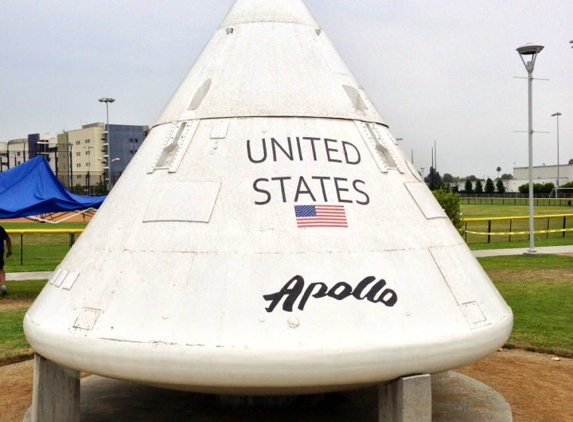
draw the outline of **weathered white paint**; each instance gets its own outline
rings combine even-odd
[[[238,394],[294,394],[337,390],[381,383],[412,374],[434,373],[465,365],[486,356],[504,344],[511,331],[513,315],[399,147],[373,105],[300,0],[238,0],[157,121],[150,134],[103,205],[28,312],[24,322],[27,339],[37,352],[60,365],[109,377],[177,389]],[[296,228],[295,205],[343,205],[348,228]],[[304,287],[295,301],[276,295],[285,286],[291,292],[304,281]],[[387,284],[376,294],[366,295],[382,278]],[[273,144],[271,138],[287,150],[290,138],[292,159]],[[334,296],[350,295],[343,300],[322,296],[328,288]],[[366,289],[363,279],[374,277]]]

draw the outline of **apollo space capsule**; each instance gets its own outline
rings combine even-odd
[[[228,394],[270,395],[327,392],[382,383],[407,375],[433,373],[459,367],[485,357],[504,344],[512,329],[512,313],[396,141],[373,104],[301,0],[237,0],[150,131],[148,137],[76,244],[72,247],[24,318],[25,335],[36,353],[63,366],[108,377],[173,389]]]

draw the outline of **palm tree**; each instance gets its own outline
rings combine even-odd
[[[501,171],[502,170],[501,167],[498,166],[496,170],[498,174],[497,178],[499,179],[499,174]]]

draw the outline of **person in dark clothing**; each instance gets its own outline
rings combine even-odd
[[[4,243],[6,243],[7,250],[6,253],[6,257],[11,256],[12,252],[12,247],[11,240],[8,234],[2,226],[0,226],[0,283],[1,295],[7,295],[6,282],[6,276],[4,268]]]

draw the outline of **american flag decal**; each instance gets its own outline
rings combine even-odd
[[[294,205],[297,224],[297,228],[327,227],[346,228],[348,227],[345,209],[343,205]]]

